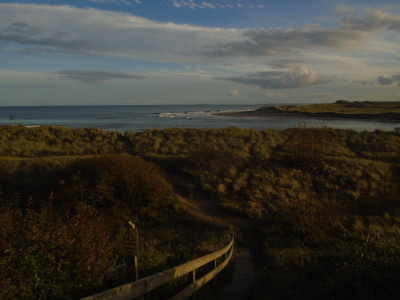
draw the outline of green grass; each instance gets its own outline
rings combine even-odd
[[[287,112],[294,112],[317,113],[326,113],[349,114],[369,114],[400,113],[400,102],[357,102],[337,101],[336,103],[324,104],[317,104],[294,106],[290,106],[274,107],[277,109]]]
[[[56,126],[43,126],[30,128],[20,125],[2,125],[0,128],[0,156],[7,156],[32,157],[44,156],[63,155],[82,155],[99,154],[120,152],[123,147],[123,136],[118,132],[109,133],[95,128],[85,128],[72,130],[67,128]]]

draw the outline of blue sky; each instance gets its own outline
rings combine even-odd
[[[263,0],[223,0],[209,1],[187,0],[108,0],[42,1],[0,1],[0,105],[78,105],[121,104],[243,104],[289,102],[332,102],[338,99],[357,100],[400,101],[400,4],[396,1],[364,1],[344,0],[340,1],[292,0],[269,1]]]

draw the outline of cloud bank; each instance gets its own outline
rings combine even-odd
[[[13,50],[25,53],[54,53],[94,55],[100,55],[150,61],[171,62],[179,62],[204,61],[205,59],[200,50],[219,42],[227,42],[239,36],[239,30],[202,27],[182,24],[156,22],[148,19],[125,13],[105,11],[89,8],[78,8],[64,5],[56,6],[29,4],[0,4],[0,40],[17,46]]]
[[[55,6],[31,4],[0,4],[0,41],[12,43],[19,45],[19,51],[36,52],[96,55],[104,55],[152,61],[175,62],[208,61],[213,57],[225,60],[238,57],[250,58],[255,57],[291,56],[295,53],[323,48],[332,49],[351,47],[359,44],[382,30],[390,30],[400,32],[400,17],[378,10],[366,10],[360,18],[356,13],[348,13],[343,17],[340,25],[332,28],[323,28],[317,25],[307,25],[300,28],[264,28],[252,29],[218,28],[204,27],[182,24],[156,22],[148,19],[125,13],[106,11],[89,8],[79,8],[68,6]],[[175,0],[171,2],[175,7],[206,8],[219,7],[206,1]],[[106,2],[119,3],[132,2],[112,0],[92,0]]]
[[[382,76],[378,76],[377,79],[378,84],[383,85],[384,85],[388,86],[393,84],[394,83],[398,83],[398,86],[400,86],[400,83],[397,82],[400,82],[400,75],[394,75],[389,77]]]
[[[271,71],[252,73],[240,77],[236,77],[214,78],[220,80],[225,80],[238,83],[260,87],[264,89],[285,89],[302,88],[307,86],[314,85],[326,84],[331,82],[335,79],[330,76],[322,75],[317,72],[316,71],[306,67],[298,67],[288,71]]]
[[[67,33],[28,25],[28,24],[22,21],[18,21],[12,23],[4,28],[0,34],[0,41],[4,41],[31,46],[26,49],[21,49],[21,52],[28,53],[38,52],[65,53],[82,54],[94,51],[103,51],[105,48],[95,44],[82,38],[69,38]]]
[[[57,74],[65,78],[66,78],[83,82],[89,85],[100,86],[104,80],[117,79],[141,79],[145,77],[135,75],[131,75],[122,73],[94,70],[63,70],[56,73]]]
[[[221,43],[217,45],[206,54],[210,56],[249,56],[280,55],[289,53],[300,49],[313,49],[322,47],[331,48],[343,48],[357,45],[369,38],[374,34],[382,30],[392,30],[400,32],[400,17],[378,10],[367,9],[363,17],[354,17],[355,12],[348,11],[342,21],[340,26],[333,28],[323,28],[318,25],[308,25],[301,28],[270,28],[252,29],[244,31],[242,35],[243,40],[238,42]]]

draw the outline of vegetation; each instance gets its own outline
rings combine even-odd
[[[117,132],[108,133],[96,128],[86,128],[71,130],[63,127],[55,126],[43,126],[30,128],[20,125],[16,126],[10,125],[2,125],[0,128],[0,156],[6,156],[29,157],[59,155],[74,155],[95,154],[112,153],[119,152],[123,149],[123,144],[121,140],[121,134]]]
[[[346,119],[380,120],[378,121],[398,123],[400,119],[400,102],[372,102],[368,101],[358,102],[359,101],[352,102],[340,100],[333,103],[321,104],[299,105],[272,106],[262,107],[253,111],[233,112],[228,112],[218,113],[218,115],[225,116],[263,117],[280,116],[290,117],[292,116],[297,117],[301,116],[307,118],[320,118],[325,119],[329,118]]]
[[[221,248],[228,240],[229,228],[185,215],[176,201],[170,185],[161,175],[157,167],[141,158],[125,155],[86,156],[77,158],[53,157],[37,159],[3,159],[2,173],[4,177],[19,178],[22,183],[15,182],[12,186],[3,186],[2,204],[0,210],[0,295],[7,299],[39,299],[71,297],[75,298],[94,293],[124,283],[125,266],[123,257],[118,254],[117,241],[118,227],[131,219],[139,229],[139,273],[141,277],[160,271]],[[48,176],[44,178],[39,175],[48,171]],[[57,161],[54,169],[49,166]]]
[[[400,136],[391,131],[362,132],[309,127],[301,123],[298,128],[283,130],[247,130],[235,128],[215,129],[170,129],[121,134],[98,131],[102,140],[90,135],[89,130],[76,130],[54,127],[25,128],[21,126],[1,126],[0,169],[1,208],[0,215],[0,266],[7,271],[0,274],[0,295],[10,298],[56,298],[65,295],[76,297],[120,283],[124,266],[115,246],[115,237],[119,224],[129,219],[138,224],[139,234],[146,237],[140,246],[141,274],[148,274],[216,249],[225,243],[227,229],[186,215],[175,198],[172,190],[155,165],[182,171],[192,176],[199,187],[221,206],[259,221],[258,235],[264,253],[259,284],[254,299],[339,298],[396,298],[400,293],[398,288],[400,260],[399,238],[400,232]],[[64,136],[78,136],[77,132],[86,133],[71,142],[71,155],[66,156]],[[48,137],[54,132],[60,133],[54,141]],[[121,152],[132,154],[115,155]]]
[[[310,128],[302,124],[296,129],[277,131],[259,131],[230,128],[219,130],[186,130],[150,131],[128,137],[135,151],[151,157],[162,155],[158,159],[166,159],[174,157],[185,171],[194,175],[202,189],[212,194],[222,206],[261,220],[259,232],[263,242],[265,268],[261,273],[261,284],[254,298],[338,298],[392,298],[398,296],[397,283],[399,277],[396,271],[400,256],[396,242],[398,236],[400,195],[399,190],[400,137],[390,132],[363,132],[336,130],[325,128]],[[163,148],[151,148],[152,142],[145,147],[134,147],[163,135]],[[174,145],[181,145],[174,150]]]
[[[0,280],[1,296],[7,299],[33,299],[58,298],[68,295],[77,297],[84,290],[91,289],[115,277],[115,268],[118,264],[119,260],[115,253],[115,243],[112,233],[113,229],[105,215],[101,214],[92,206],[82,203],[77,203],[69,208],[75,213],[57,211],[51,202],[46,202],[40,210],[34,210],[28,206],[25,210],[12,207],[4,207],[0,212],[0,228],[1,240],[0,244],[1,256],[0,264],[1,268]]]
[[[317,104],[298,106],[289,106],[275,107],[278,109],[287,112],[296,112],[319,113],[326,113],[328,112],[340,114],[372,114],[395,113],[400,113],[400,102],[369,102],[371,101],[357,102],[359,101],[354,102],[339,100],[334,103],[324,104]]]

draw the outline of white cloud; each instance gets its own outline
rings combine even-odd
[[[227,56],[245,57],[264,56],[279,56],[285,54],[295,53],[303,50],[324,48],[329,49],[344,49],[356,46],[385,30],[395,31],[398,35],[400,31],[400,17],[377,9],[366,9],[364,13],[361,17],[353,11],[345,7],[341,7],[342,13],[346,10],[346,14],[343,18],[341,23],[338,27],[330,28],[324,28],[317,25],[306,25],[300,28],[263,28],[249,29],[244,31],[242,37],[243,41],[233,41],[225,44],[221,42],[207,53],[211,56],[216,56],[220,57]]]
[[[211,28],[170,23],[162,23],[124,13],[97,10],[88,8],[82,9],[69,6],[53,6],[29,4],[0,4],[0,41],[21,45],[20,50],[27,53],[31,52],[70,53],[68,54],[105,55],[142,60],[177,62],[188,61],[203,61],[207,59],[199,52],[211,45],[221,42],[226,42],[237,39],[241,30],[231,29]]]
[[[193,77],[218,77],[232,82],[256,86],[269,89],[287,89],[314,86],[333,82],[335,76],[348,80],[347,84],[363,89],[370,88],[366,83],[377,80],[377,76],[389,77],[398,73],[398,61],[400,49],[400,17],[380,10],[366,10],[359,14],[345,7],[337,8],[344,16],[340,24],[332,28],[310,25],[299,28],[282,28],[276,27],[252,29],[220,28],[206,27],[155,21],[125,13],[67,6],[27,4],[4,4],[0,5],[0,51],[4,54],[19,52],[37,58],[37,53],[66,54],[87,58],[88,63],[93,56],[123,57],[130,60],[164,62],[175,62],[181,64],[196,65],[200,69],[207,70],[207,74],[196,72],[196,68],[180,72],[179,67],[171,73]],[[169,5],[182,8],[203,9],[237,9],[237,4],[216,4],[211,1],[183,0],[168,0]],[[140,4],[141,0],[92,0],[97,2],[121,4]],[[242,7],[247,8],[248,4],[242,0]],[[392,85],[397,87],[397,80]],[[42,55],[44,62],[46,56]]]
[[[186,8],[195,9],[199,8],[204,9],[204,8],[215,9],[216,7],[220,7],[221,9],[221,5],[217,5],[217,6],[209,2],[203,1],[185,0],[171,0],[171,5],[177,8]]]
[[[201,3],[204,8],[206,8],[215,9],[216,7],[215,5],[204,1]]]
[[[93,3],[110,4],[124,4],[130,6],[133,4],[130,1],[126,0],[88,0]],[[133,0],[135,3],[140,4],[141,4],[140,0]]]
[[[284,94],[278,93],[273,93],[268,91],[268,92],[265,93],[265,96],[269,98],[284,98],[285,96]]]
[[[312,97],[323,98],[334,98],[336,97],[335,94],[334,94],[330,92],[321,92],[317,93],[313,93],[308,95]]]
[[[84,9],[67,6],[53,6],[29,4],[0,4],[0,40],[10,44],[23,46],[13,48],[25,53],[61,53],[90,55],[95,54],[142,60],[172,62],[238,62],[239,58],[257,62],[258,57],[264,59],[264,64],[274,63],[274,56],[279,60],[296,58],[299,62],[304,62],[304,55],[309,53],[313,55],[334,53],[339,50],[346,51],[360,45],[367,40],[374,41],[370,38],[380,30],[387,29],[397,32],[400,28],[400,17],[377,10],[366,10],[364,18],[347,15],[340,26],[335,28],[323,28],[315,25],[298,28],[286,28],[232,29],[204,27],[180,24],[156,22],[148,19],[124,13],[97,10],[88,8]],[[202,8],[221,7],[206,1],[182,0],[174,0],[170,2],[177,7]],[[379,42],[369,45],[375,47],[373,51],[387,52],[396,55],[399,47],[397,42],[390,43],[380,39]],[[110,1],[121,3],[121,0],[91,0],[95,1]]]
[[[235,6],[231,4],[226,4],[214,3],[205,1],[193,0],[169,0],[169,4],[176,8],[189,8],[194,10],[195,9],[219,9],[234,8]],[[259,8],[263,8],[266,6],[262,5],[258,5],[250,4],[246,5],[238,3],[236,7],[243,8],[252,9]],[[101,0],[99,1],[103,1],[105,0]]]
[[[237,90],[235,89],[229,89],[228,91],[228,95],[233,97],[237,97],[239,94]]]
[[[183,76],[188,77],[186,76],[194,77],[203,78],[207,78],[209,79],[213,77],[210,74],[198,72],[197,73],[195,72],[178,72],[174,74],[178,76]]]
[[[355,10],[351,7],[344,5],[339,5],[337,8],[337,12],[341,15],[345,16],[346,15],[351,15],[357,12],[355,11],[357,10]]]

